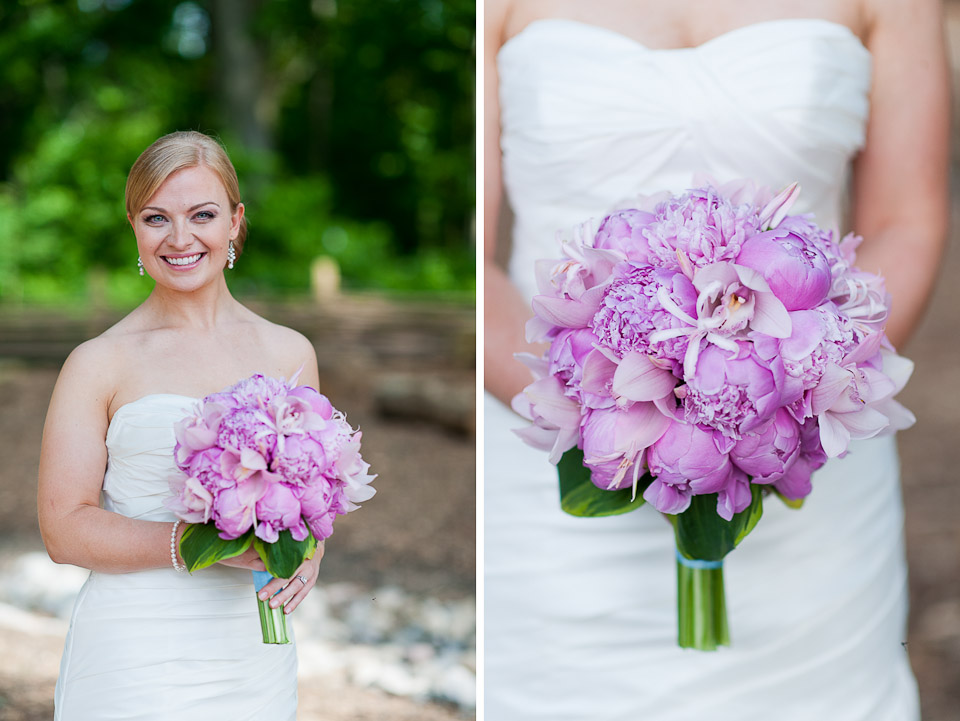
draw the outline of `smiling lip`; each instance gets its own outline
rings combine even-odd
[[[201,252],[188,255],[176,256],[161,256],[167,265],[179,270],[184,269],[189,269],[195,267],[205,254]]]

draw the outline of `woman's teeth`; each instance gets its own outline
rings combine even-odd
[[[189,256],[176,258],[164,256],[164,260],[171,265],[180,266],[189,265],[198,261],[203,254],[198,252],[197,254]]]

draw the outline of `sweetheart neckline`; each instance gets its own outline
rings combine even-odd
[[[123,410],[151,398],[162,397],[168,397],[184,399],[195,401],[200,399],[200,397],[174,393],[149,393],[119,406],[114,412],[108,424],[108,432],[110,426],[112,426],[115,419]]]
[[[612,37],[643,52],[669,54],[688,54],[700,52],[727,41],[741,34],[766,29],[773,26],[789,24],[794,25],[806,24],[817,25],[839,31],[858,45],[861,49],[870,54],[870,50],[866,46],[861,38],[848,26],[842,23],[822,18],[782,18],[753,22],[721,33],[697,45],[686,47],[662,48],[653,48],[630,36],[608,27],[567,18],[553,17],[535,18],[503,43],[497,52],[497,56],[536,26],[547,24],[566,24]]]

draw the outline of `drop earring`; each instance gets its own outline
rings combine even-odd
[[[227,261],[228,259],[227,268],[229,269],[233,269],[236,258],[236,252],[233,244],[231,239],[228,244],[228,248]]]
[[[141,257],[138,257],[137,266],[138,266],[139,274],[141,277],[145,275],[144,266]]]

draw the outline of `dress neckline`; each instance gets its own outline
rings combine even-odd
[[[848,25],[823,18],[781,18],[750,23],[719,34],[697,45],[686,47],[664,48],[653,48],[634,38],[616,30],[604,26],[572,19],[555,17],[533,19],[518,32],[506,40],[498,51],[497,56],[507,48],[515,45],[517,41],[535,31],[537,27],[564,26],[583,31],[594,32],[633,47],[638,51],[663,54],[688,54],[700,52],[750,33],[770,31],[779,26],[806,26],[840,34],[855,42],[861,49],[869,54],[869,50],[858,35]]]
[[[121,412],[147,400],[164,397],[183,399],[194,401],[199,400],[199,397],[182,394],[172,393],[150,393],[128,402],[121,405],[116,409],[108,425],[108,432],[110,426],[112,426],[114,421]]]

